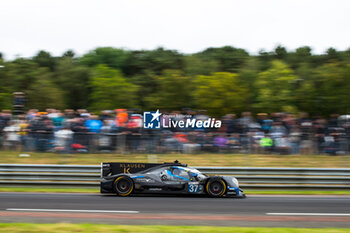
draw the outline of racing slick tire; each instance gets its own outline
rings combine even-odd
[[[116,178],[113,185],[115,191],[117,195],[122,196],[128,196],[133,192],[134,188],[134,184],[132,180],[132,179],[127,176],[120,176]]]
[[[227,186],[225,182],[222,178],[216,177],[209,179],[206,185],[206,192],[207,192],[209,196],[214,197],[219,197],[223,196],[226,192],[227,190]]]

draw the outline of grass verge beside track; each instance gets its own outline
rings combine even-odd
[[[212,232],[219,233],[223,232],[248,233],[253,233],[257,232],[262,233],[271,233],[269,232],[278,233],[341,233],[350,232],[350,229],[324,228],[326,229],[286,228],[272,228],[250,227],[228,227],[194,226],[171,226],[149,225],[113,225],[91,224],[70,224],[66,223],[50,224],[13,223],[0,223],[0,231],[3,233],[32,233],[40,232],[47,233],[53,232],[57,233],[70,232],[131,232],[157,233],[162,232],[176,233],[181,232],[185,233],[206,232]]]
[[[96,188],[62,188],[44,187],[0,187],[0,192],[31,192],[50,193],[100,193],[98,189]]]
[[[29,192],[52,193],[91,193],[100,194],[99,190],[96,188],[64,188],[42,187],[0,187],[0,192]],[[290,190],[244,190],[247,195],[261,194],[262,195],[350,195],[350,191],[336,190]]]
[[[189,164],[191,166],[215,166],[254,167],[315,167],[324,168],[350,167],[350,156],[308,155],[286,155],[264,154],[228,154],[224,153],[214,154],[177,154],[158,154],[157,156],[158,162],[171,162],[177,159],[181,162]],[[19,164],[61,164],[98,165],[102,162],[148,162],[148,154],[67,154],[23,152],[5,151],[0,151],[0,163]],[[20,154],[29,154],[31,157],[19,157]]]

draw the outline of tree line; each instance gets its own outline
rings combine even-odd
[[[205,109],[213,116],[220,116],[230,113],[239,113],[244,111],[259,112],[306,112],[319,115],[327,115],[333,113],[350,113],[350,50],[340,51],[330,47],[324,54],[313,54],[310,47],[301,47],[293,51],[288,51],[282,46],[278,46],[272,51],[261,51],[256,55],[252,55],[243,49],[227,46],[218,48],[209,48],[195,54],[182,54],[177,51],[160,48],[152,50],[127,50],[108,47],[96,48],[81,56],[77,56],[70,50],[57,57],[46,51],[40,51],[32,58],[18,58],[8,61],[0,57],[0,109],[12,109],[12,93],[20,91],[26,94],[26,108],[36,108],[42,110],[49,108],[57,108],[88,109],[96,112],[107,109],[124,108],[144,110],[160,109],[169,110],[180,110],[184,108]]]

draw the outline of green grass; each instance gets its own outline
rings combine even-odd
[[[181,233],[211,232],[219,233],[223,232],[248,233],[253,233],[257,232],[262,233],[271,233],[269,232],[278,233],[341,233],[350,232],[350,229],[324,228],[326,229],[286,228],[274,228],[252,227],[225,227],[203,226],[174,226],[152,225],[116,225],[94,224],[70,224],[66,223],[50,224],[14,223],[0,223],[0,232],[5,233],[34,233],[39,232],[48,233],[53,232],[57,233],[70,232],[88,232],[86,233],[95,232],[129,232],[158,233],[162,232],[175,233]]]
[[[157,162],[170,162],[176,160],[176,159],[183,163],[186,163],[192,166],[237,166],[260,167],[330,167],[334,168],[339,167],[350,167],[350,156],[306,155],[278,155],[256,154],[175,154],[161,154],[157,155]],[[36,164],[84,164],[97,165],[103,162],[148,162],[148,154],[66,154],[44,153],[24,153],[26,154],[30,154],[30,157],[19,157],[20,152],[6,151],[0,151],[0,163]]]
[[[97,194],[100,193],[99,188],[65,188],[43,187],[0,187],[0,192],[29,192],[52,193],[93,193]],[[261,194],[266,195],[350,195],[350,191],[336,190],[279,190],[251,190],[247,189],[249,190],[244,190],[247,195]]]
[[[350,195],[350,189],[349,191],[339,190],[245,190],[245,193],[248,195],[252,194],[272,195]]]
[[[0,187],[0,192],[31,192],[50,193],[100,193],[100,192],[98,188],[63,188],[45,187]]]

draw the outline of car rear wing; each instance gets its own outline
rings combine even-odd
[[[161,163],[115,163],[112,162],[108,163],[101,163],[101,178],[108,176],[110,176],[123,173],[126,174],[130,174],[140,172],[147,169],[157,166],[162,165]]]

